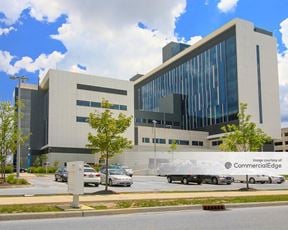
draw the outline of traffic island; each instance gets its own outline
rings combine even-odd
[[[70,206],[72,205],[56,205],[56,207],[63,211],[84,211],[91,210],[95,210],[95,209],[86,205],[81,204],[78,208],[74,208]]]

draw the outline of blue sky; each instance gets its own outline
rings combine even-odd
[[[161,48],[170,41],[179,41],[191,44],[236,17],[252,21],[257,26],[273,32],[278,44],[279,87],[282,122],[282,126],[288,126],[288,0],[156,0],[111,0],[103,1],[81,0],[0,0],[0,101],[12,100],[13,90],[17,82],[9,80],[9,75],[24,75],[29,77],[29,83],[37,83],[49,68],[54,68],[122,79],[128,79],[137,73],[145,73],[161,63]]]

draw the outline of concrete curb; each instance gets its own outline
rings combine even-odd
[[[54,212],[36,213],[24,213],[4,214],[0,214],[0,221],[19,220],[37,219],[58,218],[84,217],[94,216],[113,215],[125,214],[140,213],[156,212],[177,211],[198,210],[202,210],[202,205],[183,205],[181,206],[168,206],[160,207],[138,208],[119,209],[103,210],[93,210],[77,211],[79,210],[71,211]],[[263,207],[283,206],[288,205],[288,200],[283,202],[265,202],[249,203],[229,204],[225,204],[226,209],[240,208]]]

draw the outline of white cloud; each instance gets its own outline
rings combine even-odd
[[[202,36],[195,36],[191,37],[187,43],[190,45],[192,45],[196,43],[202,39]]]
[[[58,34],[51,37],[59,40],[64,44],[68,51],[66,56],[60,67],[64,69],[70,69],[78,63],[87,66],[87,72],[98,75],[127,79],[138,72],[145,73],[161,63],[161,49],[168,41],[177,39],[174,33],[175,23],[178,17],[184,12],[186,5],[185,0],[175,0],[169,1],[161,0],[157,1],[147,0],[132,1],[126,0],[121,1],[101,2],[84,1],[86,4],[81,1],[71,1],[65,7],[68,13],[68,18],[67,23],[63,24],[58,30]],[[148,28],[143,29],[137,26],[140,21]],[[146,7],[151,3],[154,7]],[[161,11],[161,17],[158,16]]]
[[[237,6],[237,4],[239,0],[220,0],[217,5],[218,8],[221,12],[226,13],[231,12],[229,11],[234,11]]]
[[[281,53],[278,53],[278,64],[279,80],[279,84],[282,85],[288,84],[288,50],[286,50]]]
[[[73,72],[82,73],[87,73],[87,70],[80,68],[78,64],[74,65],[72,65],[69,71]]]
[[[282,41],[283,43],[286,47],[288,50],[288,18],[285,19],[285,20],[280,23],[280,31],[282,34]]]
[[[7,28],[0,28],[0,36],[9,34],[11,31],[16,30],[14,27],[9,27]]]
[[[280,94],[280,104],[281,110],[282,124],[283,128],[287,123],[288,125],[288,18],[286,19],[280,23],[280,31],[282,35],[282,41],[286,48],[283,52],[278,53],[278,70],[279,74]]]
[[[65,12],[64,11],[60,9],[60,5],[58,4],[56,0],[52,1],[46,0],[11,0],[7,1],[4,0],[0,1],[0,12],[4,13],[5,17],[5,19],[0,20],[2,21],[8,25],[14,24],[19,18],[24,9],[30,9],[30,12],[29,10],[31,16],[38,20],[45,20],[49,22],[52,22],[56,20],[61,14],[61,12]],[[62,0],[65,1],[70,1],[68,0]]]
[[[288,124],[288,84],[284,84],[286,85],[280,85],[280,100],[281,116],[282,126],[285,126],[285,124]]]
[[[0,50],[0,71],[2,71],[10,75],[17,74],[19,71],[24,70],[31,73],[35,73],[37,70],[40,73],[50,68],[56,68],[57,63],[59,63],[65,56],[65,55],[59,52],[55,51],[48,55],[44,54],[39,55],[34,61],[31,57],[26,56],[17,61],[13,64],[11,64],[11,63],[15,57],[12,56],[9,52]]]
[[[39,70],[39,77],[42,78],[42,73],[51,68],[56,68],[58,63],[64,59],[65,55],[57,51],[55,51],[48,55],[44,54],[39,55],[33,62],[32,58],[26,56],[24,57],[20,60],[16,62],[15,61],[14,67],[19,70],[23,69],[27,71],[28,72],[34,73]]]
[[[29,7],[29,1],[25,0],[20,1],[16,0],[11,0],[7,1],[0,1],[0,12],[4,13],[4,14],[6,18],[1,21],[5,22],[8,25],[13,24],[17,21],[21,14],[23,10]]]
[[[170,41],[178,39],[174,32],[177,18],[184,13],[186,6],[186,0],[140,0],[136,1],[126,0],[95,1],[85,0],[63,0],[59,1],[55,0],[22,0],[20,6],[16,6],[18,1],[12,0],[9,4],[0,2],[0,8],[5,14],[8,22],[15,22],[21,14],[21,9],[30,9],[30,15],[38,20],[54,21],[58,17],[64,13],[67,17],[67,21],[58,29],[58,33],[50,37],[61,41],[68,50],[63,60],[58,67],[64,69],[77,71],[76,67],[78,63],[86,66],[89,73],[103,76],[107,75],[118,78],[127,79],[138,72],[145,73],[161,63],[161,48]],[[29,64],[32,60],[22,59],[23,66],[26,62],[27,68],[32,68]],[[144,29],[137,26],[141,22],[146,26]],[[16,9],[11,10],[15,5]]]
[[[10,63],[14,57],[7,51],[1,51],[0,49],[0,71],[2,71],[8,74],[12,75],[18,72],[16,68],[12,65]]]

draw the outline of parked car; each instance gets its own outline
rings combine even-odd
[[[84,164],[84,168],[94,168],[92,166],[86,163]]]
[[[125,165],[122,165],[121,168],[125,171],[126,175],[130,176],[131,177],[132,177],[134,172],[132,171],[134,170]]]
[[[181,174],[169,174],[168,176],[167,174],[167,179],[168,183],[172,183],[174,181],[179,181],[184,184],[189,184],[190,182],[194,183],[198,183],[196,184],[201,185],[203,182],[203,175],[199,175]]]
[[[285,177],[280,175],[270,175],[268,176],[269,178],[269,183],[275,183],[280,184],[284,182],[285,182]]]
[[[235,179],[231,176],[219,175],[205,175],[203,176],[204,180],[203,178],[203,183],[214,184],[216,185],[221,184],[225,184],[230,185],[234,180]]]
[[[108,169],[108,182],[109,186],[117,185],[121,185],[130,187],[133,183],[133,181],[131,177],[127,175],[123,169]],[[100,171],[100,176],[101,184],[105,184],[106,182],[106,174],[107,170],[105,168]]]
[[[84,176],[84,186],[89,184],[93,184],[97,187],[100,183],[100,173],[97,173],[94,168],[84,167],[83,178]],[[66,182],[68,181],[68,174],[67,167],[63,166],[62,166],[58,168],[55,173],[55,181]]]
[[[90,184],[94,184],[96,187],[99,186],[100,182],[100,173],[96,172],[95,169],[87,167],[84,167],[84,186]]]
[[[248,175],[248,179],[249,183],[253,184],[258,183],[263,183],[261,184],[268,183],[269,183],[269,176],[265,175]],[[246,182],[246,175],[233,175],[234,179],[235,182],[239,182],[243,183]]]
[[[64,166],[62,166],[58,168],[55,173],[55,181],[66,182],[68,181],[68,172],[66,167]]]
[[[132,171],[134,170],[125,165],[117,164],[111,164],[110,166],[109,164],[109,169],[116,169],[123,170],[125,173],[127,175],[131,177],[132,177],[134,172]],[[103,169],[106,167],[101,168]]]

